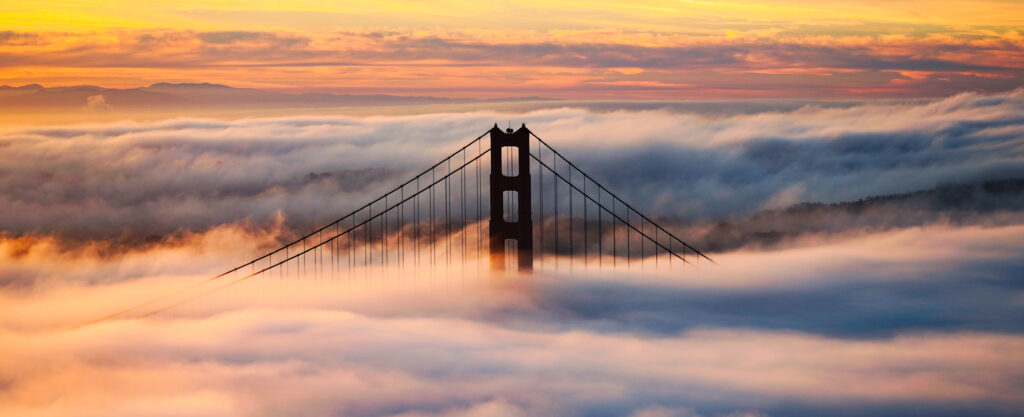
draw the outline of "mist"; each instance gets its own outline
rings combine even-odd
[[[621,106],[376,116],[293,116],[220,120],[196,118],[73,125],[5,127],[0,136],[0,416],[118,415],[377,416],[678,416],[961,415],[1010,416],[1024,405],[1024,285],[1023,92],[1003,94],[967,94],[913,102],[864,102],[727,112]],[[525,125],[623,198],[711,255],[714,261],[658,272],[637,265],[556,267],[548,253],[532,277],[494,275],[481,267],[447,271],[395,269],[370,276],[325,275],[311,281],[288,275],[258,275],[152,315],[110,315],[180,290],[224,283],[214,277],[355,209],[498,124]]]

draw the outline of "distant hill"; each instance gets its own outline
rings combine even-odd
[[[466,103],[503,101],[552,100],[539,97],[533,97],[481,100],[422,96],[405,96],[378,94],[290,93],[247,88],[237,88],[219,84],[205,83],[167,83],[161,82],[145,87],[126,89],[107,88],[87,85],[64,87],[46,87],[36,84],[15,87],[6,85],[0,86],[0,108],[13,109],[63,109],[97,107],[131,110],[198,106],[272,107],[285,106],[377,106]]]
[[[99,104],[129,108],[147,108],[188,104],[190,100],[172,94],[149,91],[145,89],[112,89],[94,86],[82,86],[47,88],[25,88],[25,86],[4,91],[13,92],[18,92],[22,94],[12,93],[1,95],[0,107],[39,108],[94,107]],[[89,99],[99,96],[103,99]]]
[[[988,225],[1024,222],[1024,179],[1003,179],[964,184],[951,184],[920,191],[872,197],[854,201],[829,204],[817,203],[801,203],[785,209],[761,211],[752,215],[718,222],[686,225],[680,219],[668,220],[665,225],[689,238],[694,246],[712,252],[723,252],[746,246],[772,246],[803,235],[830,235],[870,230],[874,231],[919,226],[938,223]]]

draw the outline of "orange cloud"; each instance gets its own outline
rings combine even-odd
[[[953,30],[921,36],[891,35],[750,34],[746,35],[608,30],[581,30],[519,31],[463,29],[413,30],[348,30],[332,32],[277,31],[203,31],[162,29],[72,33],[44,32],[8,32],[6,43],[0,42],[0,52],[8,57],[6,83],[93,83],[123,87],[158,81],[209,81],[241,86],[308,91],[380,92],[488,97],[521,94],[587,98],[687,98],[755,95],[800,96],[808,93],[789,88],[795,76],[819,95],[832,96],[904,94],[921,95],[949,94],[967,88],[998,90],[1019,86],[1024,75],[1024,42],[1016,31]],[[932,74],[912,84],[900,78],[902,73]],[[671,87],[660,92],[649,92],[648,84]],[[598,85],[617,86],[604,90]]]

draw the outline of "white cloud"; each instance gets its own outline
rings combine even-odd
[[[0,133],[0,229],[0,272],[7,282],[36,282],[0,291],[0,415],[39,416],[92,415],[423,416],[628,415],[644,417],[770,413],[781,405],[805,407],[798,414],[822,414],[814,407],[873,410],[902,406],[933,410],[951,404],[993,414],[1021,407],[1024,341],[1019,332],[1019,290],[1015,281],[1022,253],[1021,225],[959,227],[944,225],[806,239],[771,251],[743,249],[716,257],[717,262],[679,275],[584,273],[541,275],[512,289],[488,287],[481,277],[460,280],[404,274],[384,280],[318,281],[257,280],[145,320],[106,321],[73,329],[61,327],[106,312],[209,276],[287,237],[277,212],[306,225],[336,216],[472,137],[506,114],[473,113],[385,117],[306,117],[221,121],[191,120],[46,128],[9,128]],[[950,178],[1017,173],[1021,136],[995,127],[1019,125],[1020,93],[993,96],[963,95],[927,104],[885,104],[713,118],[653,112],[594,113],[576,109],[543,110],[523,115],[530,127],[632,196],[662,201],[655,211],[689,216],[732,201],[731,214],[752,210],[802,183],[801,198],[837,198],[932,185]],[[110,226],[116,234],[170,233],[183,227],[197,232],[121,248],[96,243]],[[976,304],[952,303],[936,295],[943,288]],[[860,326],[889,327],[884,335],[854,333]],[[77,237],[87,242],[70,249],[61,246]],[[686,306],[676,300],[722,304]],[[698,324],[658,328],[661,322]],[[638,169],[612,176],[618,167]]]

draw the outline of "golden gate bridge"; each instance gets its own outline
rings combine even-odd
[[[356,282],[399,282],[411,276],[452,279],[490,275],[527,275],[538,269],[552,272],[597,271],[673,271],[710,258],[651,219],[597,181],[524,126],[503,130],[495,126],[412,178],[348,214],[266,254],[213,277],[92,321],[148,317],[171,311],[194,308],[230,290],[251,287],[241,297],[283,297],[289,286],[310,282],[318,292],[344,289],[336,284]]]

